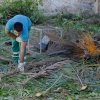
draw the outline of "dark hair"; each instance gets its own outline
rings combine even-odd
[[[23,28],[23,24],[19,22],[16,22],[14,25],[14,30],[19,31],[17,32],[21,32]]]

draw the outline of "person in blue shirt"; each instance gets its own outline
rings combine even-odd
[[[30,18],[24,15],[17,15],[15,16],[9,20],[8,21],[6,24],[5,28],[5,32],[8,36],[12,38],[12,45],[13,57],[13,61],[18,63],[18,70],[22,72],[24,72],[24,66],[26,62],[26,47],[28,43],[29,38],[29,34],[32,23],[30,19],[28,19]]]

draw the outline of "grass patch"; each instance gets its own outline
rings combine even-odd
[[[86,68],[87,73],[83,73],[91,76],[85,76],[83,80],[81,80],[85,82],[83,83],[88,83],[89,86],[87,90],[83,91],[80,91],[81,86],[78,80],[77,81],[73,79],[76,77],[76,76],[72,69],[71,69],[69,65],[66,65],[62,67],[62,69],[52,72],[50,78],[33,79],[32,81],[28,82],[28,83],[25,88],[22,88],[22,83],[31,76],[29,75],[18,75],[14,77],[8,78],[4,78],[1,83],[0,86],[0,98],[2,98],[1,100],[4,98],[7,98],[7,100],[13,100],[16,98],[27,100],[31,100],[32,97],[32,100],[44,100],[48,98],[52,100],[86,100],[84,99],[93,100],[99,100],[100,98],[100,83],[99,78],[97,82],[97,80],[93,80],[92,75],[96,73],[92,73],[96,70],[95,69],[92,65],[92,67],[87,67],[84,65],[95,64],[99,62],[99,61],[97,57],[96,58],[92,58],[89,60],[87,60],[83,59],[76,62],[72,62],[71,65],[75,67],[75,68],[78,72]],[[57,17],[56,20],[56,21],[60,20],[64,29],[69,29],[70,27],[76,30],[82,31],[87,30],[92,31],[90,32],[94,34],[100,32],[99,25],[99,23],[95,25],[94,24],[90,24],[85,21],[88,20],[80,17],[82,16],[77,16],[80,18],[70,19],[69,19],[65,17],[61,19]],[[11,54],[9,54],[3,49],[6,48],[6,49],[11,47],[10,46],[6,46],[6,47],[3,46],[5,42],[10,41],[10,38],[4,34],[4,26],[1,25],[0,34],[0,55],[4,55],[8,57],[11,57]],[[47,89],[57,80],[62,73],[65,75],[69,76],[70,77],[66,77],[62,76],[59,80],[50,90],[46,95],[40,98],[36,98],[35,95],[36,93],[45,91]],[[51,58],[54,57],[58,58],[61,57],[65,57],[62,55],[53,55],[51,56],[42,56],[36,57],[38,58],[33,61],[36,62],[40,61],[43,59]],[[9,63],[9,62],[1,60],[0,61],[0,68],[5,67],[5,68],[8,67]],[[9,70],[5,70],[7,71],[0,71],[0,74],[4,73],[8,73]],[[32,59],[29,59],[28,62],[31,62]],[[45,25],[44,23],[46,22],[42,23]],[[51,20],[54,18],[50,19]],[[99,72],[99,67],[98,70]],[[32,55],[31,56],[32,58]],[[92,74],[89,74],[90,73]],[[59,90],[60,89],[62,90]]]

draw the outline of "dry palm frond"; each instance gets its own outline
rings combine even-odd
[[[99,54],[100,54],[100,51],[95,44],[94,41],[89,32],[85,32],[87,33],[82,33],[80,37],[80,41],[77,43],[76,44],[76,45],[85,50],[88,51],[89,54],[95,56]]]
[[[73,47],[77,46],[76,45],[74,42],[68,41],[62,38],[50,33],[46,33],[46,34],[50,39],[52,41],[61,45],[65,45],[70,48]]]
[[[46,33],[46,34],[50,39],[54,43],[49,46],[48,50],[47,50],[47,52],[45,53],[50,54],[56,51],[58,52],[59,51],[65,50],[65,52],[68,52],[69,51],[69,54],[70,52],[73,52],[71,53],[73,55],[73,57],[75,57],[75,58],[83,58],[84,57],[84,52],[83,49],[76,45],[77,44],[71,41],[68,41],[51,33]],[[67,54],[68,54],[68,53]]]
[[[50,55],[53,54],[65,52],[67,51],[66,45],[68,45],[69,43],[65,40],[64,39],[53,34],[47,33],[45,34],[49,37],[52,42],[50,44],[49,42],[48,49],[46,52],[46,54]],[[70,44],[70,45],[71,45],[72,44]],[[69,52],[68,51],[68,53],[69,53]]]
[[[60,37],[53,35],[55,34],[46,33],[46,34],[51,40],[51,41],[61,44],[67,44],[66,40],[65,40]]]

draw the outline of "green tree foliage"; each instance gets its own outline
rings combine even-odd
[[[43,12],[42,11],[38,9],[38,5],[43,3],[40,2],[41,0],[39,2],[36,0],[20,0],[12,1],[12,2],[9,0],[6,1],[2,2],[0,5],[0,22],[1,24],[5,24],[7,21],[9,19],[14,16],[18,14],[22,14],[27,16],[30,17],[30,18],[34,24],[41,23],[41,22],[43,18]]]

